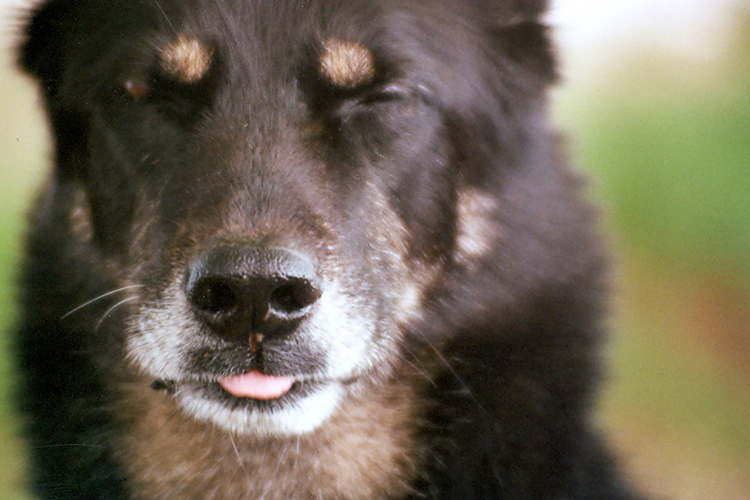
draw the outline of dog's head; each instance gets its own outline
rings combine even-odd
[[[46,208],[64,216],[65,257],[71,265],[85,267],[92,283],[84,297],[71,297],[71,308],[102,293],[98,315],[77,309],[67,317],[101,336],[125,332],[117,342],[140,374],[169,389],[187,414],[242,433],[293,434],[313,430],[350,397],[359,397],[371,381],[388,375],[401,355],[403,336],[430,321],[446,300],[464,300],[465,317],[507,292],[502,288],[529,271],[541,276],[547,247],[558,243],[555,236],[541,242],[527,229],[555,206],[535,197],[545,190],[549,139],[544,123],[544,89],[555,79],[549,44],[539,20],[544,2],[538,0],[332,1],[176,0],[51,0],[34,13],[22,51],[22,64],[41,81],[56,140],[57,172]],[[459,298],[470,276],[481,285]],[[509,215],[521,205],[525,212],[518,220]]]

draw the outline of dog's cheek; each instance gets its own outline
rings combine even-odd
[[[301,348],[318,352],[325,359],[322,364],[325,378],[344,379],[369,370],[381,356],[378,344],[377,320],[372,307],[372,300],[343,289],[340,283],[328,281],[325,286],[325,291],[316,305],[316,309],[309,322],[298,334],[298,344]]]
[[[442,272],[444,260],[431,258],[421,251],[413,251],[418,237],[410,225],[417,224],[414,220],[405,220],[402,200],[395,198],[391,188],[386,182],[370,182],[366,195],[368,202],[367,212],[369,216],[367,233],[370,239],[370,250],[367,255],[370,287],[370,295],[379,297],[382,304],[383,317],[379,325],[386,330],[391,338],[398,338],[409,324],[422,318],[425,300],[430,290],[438,280]]]
[[[444,259],[451,249],[455,230],[455,187],[459,173],[454,164],[450,148],[443,139],[445,133],[443,129],[433,122],[438,119],[433,117],[421,130],[417,129],[412,135],[418,142],[410,147],[403,143],[394,161],[395,169],[394,182],[391,186],[388,196],[390,205],[405,227],[406,238],[405,242],[407,258],[410,262],[417,261],[433,264],[437,264]]]
[[[321,271],[324,278],[323,293],[309,319],[297,334],[300,347],[310,347],[323,356],[326,376],[341,379],[366,372],[386,363],[399,334],[392,312],[398,308],[408,275],[405,259],[406,253],[405,245],[406,233],[402,222],[390,206],[382,191],[373,180],[363,184],[337,219],[342,220],[343,232],[350,235],[332,247]]]
[[[137,368],[155,378],[170,379],[178,379],[186,372],[188,360],[184,354],[190,351],[191,340],[197,336],[196,325],[190,320],[186,307],[180,307],[182,300],[180,291],[174,286],[162,292],[160,301],[153,302],[141,296],[141,304],[130,318],[128,326],[128,337],[126,345],[127,358],[133,362]]]
[[[200,326],[191,310],[183,289],[186,245],[176,233],[169,223],[165,222],[157,201],[149,196],[146,190],[141,190],[137,197],[138,201],[129,232],[129,244],[126,255],[128,281],[136,286],[133,293],[139,298],[134,303],[127,325],[128,337],[126,345],[127,356],[138,369],[156,378],[179,379],[190,370],[189,353],[203,347]]]

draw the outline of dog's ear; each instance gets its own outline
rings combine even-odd
[[[60,179],[83,177],[84,163],[80,160],[87,157],[85,150],[87,121],[82,115],[60,103],[71,48],[72,30],[76,29],[74,23],[77,16],[74,10],[79,2],[72,0],[47,0],[30,13],[29,20],[25,26],[24,37],[19,48],[18,64],[38,80],[42,87],[52,126],[56,146],[57,166]]]
[[[70,13],[72,2],[68,0],[52,0],[44,3],[31,13],[30,19],[26,26],[19,53],[19,65],[39,80],[48,96],[52,97],[56,95],[61,84],[64,63],[67,32],[66,20],[70,19]]]

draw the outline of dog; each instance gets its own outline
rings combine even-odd
[[[44,0],[29,16],[20,50],[19,64],[39,82],[55,143],[55,167],[32,213],[24,271],[19,351],[23,379],[21,400],[33,454],[33,488],[40,498],[88,500],[231,499],[635,500],[590,418],[600,371],[601,322],[607,293],[606,254],[596,233],[596,211],[581,200],[584,182],[567,167],[561,137],[548,120],[548,91],[557,79],[554,51],[542,18],[547,2],[536,0]]]

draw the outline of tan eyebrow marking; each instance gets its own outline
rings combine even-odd
[[[366,83],[375,77],[375,65],[373,53],[366,47],[360,43],[335,39],[330,39],[325,42],[321,56],[319,69],[321,74],[333,84],[339,87],[350,89]]]
[[[162,70],[178,79],[181,83],[195,83],[204,77],[208,71],[211,65],[213,56],[213,50],[207,47],[204,43],[197,39],[181,34],[174,40],[163,47],[160,53],[160,63]]]

